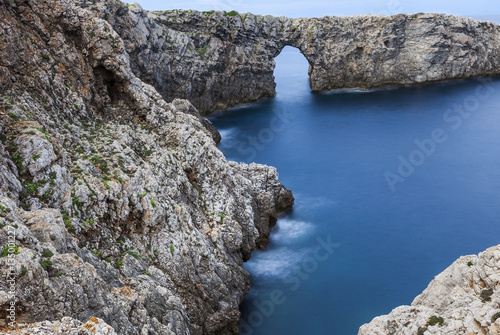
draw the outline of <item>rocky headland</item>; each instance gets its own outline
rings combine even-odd
[[[500,296],[499,292],[500,282],[500,246],[494,246],[477,255],[463,256],[436,277],[422,293],[416,297],[410,306],[401,306],[396,308],[388,315],[377,317],[360,328],[358,335],[407,334],[454,334],[500,334]]]
[[[314,92],[343,88],[374,88],[384,86],[414,85],[429,82],[500,74],[500,26],[492,23],[441,14],[421,14],[385,16],[374,15],[293,19],[289,18],[210,11],[206,12],[176,10],[156,12],[143,11],[138,5],[131,5],[125,10],[122,5],[113,7],[109,20],[116,32],[123,38],[127,52],[132,60],[132,69],[135,75],[156,88],[165,99],[181,98],[189,99],[202,114],[275,95],[274,59],[286,45],[297,47],[309,63],[310,86]]]
[[[0,282],[1,326],[8,326],[9,306],[14,303],[16,323],[51,321],[69,317],[84,323],[95,318],[102,319],[119,334],[234,334],[239,314],[238,306],[249,289],[249,274],[241,267],[253,249],[266,244],[268,235],[278,216],[293,205],[293,195],[279,183],[276,168],[261,165],[228,162],[216,146],[216,134],[188,101],[175,99],[168,104],[158,92],[133,74],[123,40],[105,19],[108,2],[76,1],[9,1],[0,4],[0,87],[2,102],[0,118],[0,223],[1,269],[5,279]],[[71,327],[72,320],[63,319],[61,327]],[[128,7],[112,0],[109,6]]]
[[[310,63],[311,88],[318,91],[344,87],[372,87],[386,85],[408,85],[430,81],[500,74],[499,27],[490,23],[449,16],[424,14],[388,16],[328,17],[317,19],[291,19],[238,13],[182,11],[151,12],[114,0],[0,0],[0,267],[5,280],[0,281],[1,332],[11,334],[232,334],[237,333],[238,307],[249,288],[249,274],[241,267],[256,247],[264,247],[279,215],[293,206],[293,195],[279,181],[275,167],[228,162],[216,146],[220,136],[203,114],[274,95],[274,59],[286,44],[298,47]],[[15,306],[15,323],[23,325],[14,331],[9,328],[10,306]],[[467,270],[482,269],[479,261]]]

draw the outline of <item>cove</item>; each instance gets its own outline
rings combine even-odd
[[[388,313],[397,306],[410,303],[436,275],[462,255],[477,253],[500,242],[500,154],[500,80],[494,79],[451,82],[408,88],[390,88],[371,91],[348,90],[319,94],[312,93],[308,85],[307,62],[297,50],[287,46],[276,59],[277,94],[275,98],[236,108],[214,115],[211,120],[223,136],[220,148],[229,160],[267,164],[277,167],[283,184],[294,192],[296,203],[293,212],[278,221],[266,250],[256,250],[244,267],[251,273],[252,288],[241,306],[240,334],[356,334],[359,327],[376,316]],[[391,186],[387,179],[387,172],[404,179]],[[413,167],[400,174],[401,158]],[[413,157],[417,164],[410,163],[410,157],[416,149],[425,156]],[[436,129],[440,130],[439,143],[433,140]],[[434,142],[433,150],[428,144],[427,139]]]

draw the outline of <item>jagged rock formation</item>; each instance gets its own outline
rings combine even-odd
[[[165,99],[188,98],[202,114],[274,95],[275,87],[273,73],[275,64],[274,59],[286,45],[297,47],[309,62],[310,86],[315,91],[358,87],[369,88],[392,85],[409,85],[442,80],[500,75],[500,26],[492,23],[441,14],[426,14],[383,16],[358,16],[290,19],[285,17],[278,17],[218,12],[205,12],[177,10],[157,12],[144,11],[137,5],[123,6],[117,5],[110,8],[111,14],[106,18],[124,40],[126,50],[133,60],[132,69],[137,76],[157,89]]]
[[[40,322],[28,325],[23,325],[13,330],[7,330],[4,334],[15,335],[32,335],[53,334],[76,335],[117,335],[113,328],[100,319],[95,317],[91,318],[88,322],[84,323],[69,317],[65,317],[60,321],[53,322],[47,321]]]
[[[228,162],[214,144],[217,134],[188,101],[179,99],[167,104],[155,89],[135,76],[123,40],[105,19],[110,8],[127,8],[116,1],[36,0],[0,0],[0,267],[4,277],[0,282],[0,327],[7,327],[8,306],[14,305],[16,323],[43,322],[22,328],[28,333],[52,334],[58,330],[86,334],[85,326],[64,316],[84,322],[100,318],[110,326],[109,334],[223,334],[235,332],[239,305],[249,288],[249,275],[241,266],[256,246],[263,246],[278,215],[293,206],[293,196],[279,183],[276,169],[263,165]],[[96,333],[105,334],[109,330],[96,328]]]
[[[358,335],[391,334],[397,335],[416,334],[492,334],[500,334],[500,245],[488,249],[478,255],[463,256],[435,278],[424,291],[421,295],[417,296],[410,306],[401,306],[395,309],[388,315],[377,317],[360,328]]]
[[[273,59],[286,44],[299,47],[310,63],[311,87],[316,90],[356,86],[369,87],[498,74],[498,25],[441,15],[291,19],[217,12],[173,11],[153,13],[113,0],[0,0],[0,269],[7,280],[0,281],[0,327],[6,327],[7,306],[16,306],[16,323],[35,323],[19,329],[17,333],[51,334],[57,331],[78,334],[94,333],[141,334],[229,334],[237,331],[238,306],[249,287],[249,275],[241,266],[255,248],[264,246],[276,217],[294,204],[292,194],[279,183],[277,171],[269,166],[228,162],[215,146],[221,135],[197,111],[205,112],[274,95]]]

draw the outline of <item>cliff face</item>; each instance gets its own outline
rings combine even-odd
[[[2,273],[13,281],[0,280],[0,326],[6,326],[9,305],[15,305],[17,323],[51,320],[21,329],[19,333],[52,333],[57,329],[73,329],[74,333],[127,334],[221,334],[234,333],[239,315],[238,306],[249,288],[249,275],[241,266],[256,246],[263,246],[278,214],[292,207],[294,197],[279,183],[276,169],[263,165],[228,162],[216,147],[209,125],[187,100],[176,100],[167,104],[156,90],[135,76],[123,40],[103,17],[111,19],[110,8],[127,8],[116,1],[30,0],[0,0],[0,207],[0,247]]]
[[[395,309],[388,315],[377,317],[360,328],[358,335],[388,334],[500,334],[500,295],[498,291],[500,284],[500,245],[491,248],[477,255],[465,256],[460,258],[433,280],[422,294],[416,297],[410,306],[402,306]]]
[[[286,44],[298,47],[310,62],[311,87],[316,90],[355,86],[370,87],[388,84],[404,84],[498,73],[498,26],[486,23],[439,15],[297,19],[182,11],[153,13],[113,0],[0,0],[0,266],[12,281],[0,280],[0,318],[5,321],[8,306],[15,305],[17,322],[38,322],[10,333],[22,334],[62,332],[80,334],[227,334],[237,332],[238,306],[249,288],[249,275],[241,266],[255,247],[264,246],[276,217],[294,204],[292,194],[279,183],[276,169],[263,165],[228,162],[216,147],[220,135],[189,101],[177,98],[188,98],[203,113],[274,94],[273,59]]]
[[[139,77],[156,88],[165,99],[187,98],[204,114],[212,111],[274,95],[275,91],[273,72],[275,64],[274,59],[286,45],[297,47],[309,62],[310,86],[315,91],[357,87],[368,88],[392,85],[409,85],[442,80],[500,75],[500,26],[466,18],[435,14],[335,17],[290,19],[282,17],[216,12],[181,11],[148,12],[133,4],[126,8],[117,5],[110,9],[113,13],[107,19],[124,40],[126,49],[133,60],[132,70]]]

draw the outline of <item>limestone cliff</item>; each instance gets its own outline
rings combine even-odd
[[[0,0],[0,269],[7,280],[0,281],[0,320],[7,322],[8,307],[14,304],[16,323],[31,323],[13,331],[1,327],[2,333],[133,334],[229,334],[237,332],[238,307],[249,288],[249,275],[241,266],[255,248],[266,244],[270,228],[293,203],[292,193],[279,183],[276,169],[264,165],[229,163],[215,146],[220,134],[199,114],[274,95],[273,60],[286,44],[298,47],[310,62],[311,87],[315,90],[357,86],[366,87],[498,74],[498,25],[441,15],[399,15],[391,17],[370,16],[312,19],[292,19],[219,12],[173,11],[153,13],[113,0]]]
[[[274,225],[278,215],[293,206],[293,196],[279,183],[276,169],[263,165],[228,162],[216,147],[216,133],[187,100],[175,100],[168,104],[155,89],[135,76],[123,40],[104,18],[113,6],[127,7],[114,1],[44,0],[0,0],[0,266],[3,277],[0,283],[0,328],[6,332],[10,305],[15,306],[15,322],[20,323],[39,323],[20,328],[14,333],[25,334],[60,333],[73,334],[234,334],[239,316],[238,306],[249,289],[249,274],[241,267],[253,249],[266,243],[270,226]]]
[[[433,280],[422,294],[416,297],[410,306],[402,306],[395,309],[388,315],[377,317],[360,328],[358,335],[391,334],[395,335],[418,334],[447,334],[451,335],[460,334],[500,334],[500,328],[500,245],[491,248],[477,255],[465,256],[460,258]]]
[[[158,12],[143,11],[138,5],[123,6],[114,5],[107,19],[124,40],[126,50],[133,60],[132,69],[137,76],[157,89],[165,99],[188,98],[202,114],[274,95],[275,87],[273,72],[275,64],[274,59],[286,45],[298,48],[308,61],[311,88],[315,91],[357,87],[368,88],[392,85],[410,85],[443,80],[500,75],[500,26],[492,23],[441,14],[416,14],[412,15],[331,17],[295,19],[247,14],[174,10]]]

